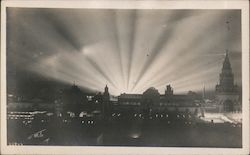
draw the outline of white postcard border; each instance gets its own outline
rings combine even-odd
[[[3,1],[1,4],[1,67],[1,153],[6,154],[83,154],[122,154],[126,155],[133,154],[206,154],[249,154],[249,5],[248,1]],[[45,8],[84,8],[95,9],[99,8],[106,9],[177,9],[242,9],[242,78],[243,96],[242,100],[243,104],[242,106],[243,112],[243,131],[242,136],[243,144],[243,148],[198,148],[176,147],[105,147],[83,146],[7,146],[6,115],[6,43],[6,7],[16,7]]]

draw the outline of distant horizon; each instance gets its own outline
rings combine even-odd
[[[56,79],[52,79],[45,77],[41,78],[44,80],[40,80],[44,83],[50,84],[51,83],[57,83],[59,86],[58,90],[61,89],[69,89],[71,86],[75,85],[80,88],[80,90],[84,92],[85,93],[103,93],[106,85],[103,85],[103,88],[100,90],[98,90],[90,89],[80,85],[77,83],[71,82],[73,83],[66,83],[59,81],[54,80]],[[173,89],[173,93],[177,95],[184,95],[188,93],[190,91],[194,92],[198,94],[202,94],[203,93],[204,85],[202,86],[200,90],[196,90],[196,91],[189,89],[186,90],[181,92],[175,90],[174,86],[171,83],[167,83],[163,86],[166,88],[167,85],[171,85],[171,86]],[[118,94],[114,94],[110,93],[111,95],[116,97],[124,93],[127,94],[143,94],[143,92],[152,87],[154,86],[152,86],[147,88],[140,93],[122,92],[121,92]],[[215,94],[215,83],[214,88],[214,89],[207,89],[206,84],[205,87],[205,91],[208,96],[214,95]],[[162,96],[165,92],[165,89],[162,91],[161,91],[156,88]],[[15,94],[14,90],[7,93]],[[241,85],[237,85],[241,90],[242,86]],[[46,80],[45,80],[42,78],[46,78]],[[110,86],[108,85],[107,85],[108,87]],[[109,90],[110,92],[110,87]]]

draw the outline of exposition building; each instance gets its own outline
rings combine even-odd
[[[201,96],[191,91],[184,95],[174,94],[173,88],[169,85],[168,86],[167,84],[166,89],[164,94],[160,94],[158,90],[157,89],[153,87],[149,88],[141,94],[128,94],[124,93],[118,96],[118,98],[117,102],[110,103],[112,104],[112,111],[127,111],[133,113],[140,113],[144,114],[144,116],[150,115],[153,113],[187,113],[196,115],[201,112],[201,100],[202,100]]]

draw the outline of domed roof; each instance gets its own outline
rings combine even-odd
[[[149,88],[144,92],[142,96],[143,102],[158,103],[158,102],[160,99],[160,94],[156,88],[152,87]]]
[[[152,87],[148,88],[143,94],[148,95],[160,95],[160,94],[156,88]]]

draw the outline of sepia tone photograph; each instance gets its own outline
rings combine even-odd
[[[106,147],[121,147],[138,148],[142,147],[165,148],[222,148],[239,149],[243,148],[243,106],[244,96],[242,35],[242,9],[177,9],[97,8],[53,8],[31,7],[6,7],[6,54],[6,82],[5,97],[6,101],[5,105],[6,135],[6,145],[18,147],[27,146],[83,146]]]

